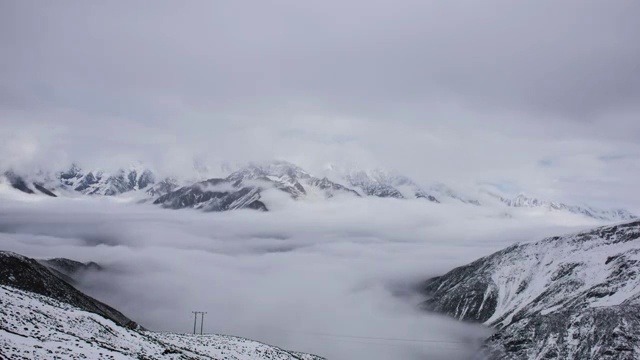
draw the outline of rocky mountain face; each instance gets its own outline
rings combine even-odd
[[[240,209],[250,209],[266,211],[267,207],[260,199],[262,188],[255,186],[245,186],[240,182],[232,182],[226,179],[212,179],[189,186],[182,187],[159,197],[153,203],[159,205],[165,208],[174,209],[192,208],[207,211],[224,211]]]
[[[277,347],[246,339],[222,335],[192,335],[150,332],[139,327],[116,311],[81,293],[55,276],[35,260],[7,252],[0,252],[0,359],[126,359],[137,360],[141,359],[240,360],[324,360],[318,356],[284,350]],[[46,262],[66,271],[77,271],[94,265],[75,262],[67,259],[56,259]],[[130,323],[123,323],[125,318]]]
[[[513,198],[506,198],[499,195],[487,192],[487,194],[496,198],[509,207],[526,208],[540,208],[552,211],[563,211],[575,214],[583,215],[592,218],[602,220],[622,221],[627,220],[632,220],[637,218],[637,216],[623,209],[616,209],[610,210],[596,209],[588,206],[568,205],[563,203],[546,200],[543,200],[528,196],[524,194],[520,194]]]
[[[57,276],[56,274],[65,274],[61,271],[52,271],[47,267],[35,260],[10,252],[0,251],[0,285],[4,285],[27,291],[49,297],[87,311],[98,314],[113,321],[119,325],[131,328],[138,328],[137,324],[116,310],[105,304],[84,294],[76,289],[67,282],[68,276]],[[61,261],[54,261],[50,264],[60,265]],[[63,264],[60,268],[69,269]]]
[[[253,164],[232,173],[225,179],[211,179],[178,189],[157,198],[154,203],[170,209],[192,208],[207,211],[222,211],[242,209],[268,210],[266,205],[261,201],[262,192],[268,189],[274,189],[284,192],[294,199],[300,199],[315,195],[325,199],[340,195],[359,197],[358,193],[341,185],[324,178],[316,178],[297,166],[286,162],[274,162],[261,165]]]
[[[422,286],[421,290],[427,297],[423,304],[424,309],[449,315],[459,320],[483,323],[498,330],[485,343],[483,352],[491,359],[640,359],[640,220],[619,225],[603,227],[572,235],[551,237],[536,243],[515,245],[465,266],[457,268],[442,276],[428,280]]]

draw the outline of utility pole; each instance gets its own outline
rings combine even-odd
[[[194,319],[194,328],[193,333],[195,336],[196,332],[196,328],[197,318],[198,312],[196,311],[192,311],[192,314],[193,312],[195,316]]]
[[[208,313],[206,312],[201,312],[201,333],[200,333],[202,336],[203,332],[203,327],[204,315]]]
[[[201,316],[201,329],[200,333],[202,336],[203,332],[203,327],[204,315],[208,313],[207,312],[197,311],[192,311],[193,314],[194,312],[194,328],[193,333],[195,336],[196,332],[196,327],[198,314],[202,315]]]

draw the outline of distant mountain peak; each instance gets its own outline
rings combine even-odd
[[[486,190],[485,193],[499,200],[506,205],[510,207],[521,208],[542,208],[551,211],[564,211],[576,214],[579,214],[599,220],[616,221],[634,220],[638,217],[625,209],[615,209],[609,210],[597,209],[587,205],[571,205],[560,202],[540,199],[526,194],[522,192],[512,198],[509,198]]]

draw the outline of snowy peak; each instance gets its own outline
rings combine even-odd
[[[501,202],[510,207],[527,208],[542,208],[551,211],[564,211],[589,217],[600,220],[615,221],[619,221],[632,220],[638,217],[623,209],[606,210],[598,209],[588,206],[568,205],[563,203],[546,200],[542,200],[537,198],[528,196],[522,193],[519,194],[513,198],[508,198],[489,192],[485,192],[489,195],[500,200]]]
[[[154,173],[149,170],[141,168],[137,166],[132,166],[127,169],[121,169],[112,174],[107,173],[101,170],[91,170],[87,171],[83,170],[76,165],[74,165],[68,170],[57,173],[56,176],[60,183],[64,188],[88,195],[101,195],[112,196],[121,194],[127,192],[141,190],[153,185],[156,181],[156,177]]]
[[[301,181],[309,179],[311,176],[304,170],[290,163],[281,161],[257,165],[259,164],[252,164],[229,175],[226,180],[239,186],[251,180],[261,180],[272,184],[277,188],[288,193],[295,198],[306,195],[306,191]]]
[[[262,180],[272,184],[276,188],[290,194],[294,198],[305,198],[312,194],[318,193],[324,198],[330,198],[340,194],[352,196],[360,196],[357,192],[342,185],[333,182],[326,177],[320,178],[314,176],[303,169],[291,163],[283,161],[275,161],[273,162],[258,164],[252,164],[233,173],[226,179],[237,184],[245,183],[249,180]]]
[[[408,177],[398,174],[377,169],[371,170],[349,170],[343,176],[344,180],[351,186],[360,189],[364,195],[386,198],[408,199],[413,198],[419,198],[426,199],[432,202],[439,202],[438,199],[425,189],[421,187]]]

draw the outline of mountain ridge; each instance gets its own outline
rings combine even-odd
[[[99,170],[84,170],[74,164],[69,169],[53,173],[37,172],[33,175],[19,175],[11,171],[5,172],[5,177],[13,188],[28,194],[44,194],[52,197],[61,196],[126,196],[141,202],[152,203],[170,209],[192,208],[210,211],[226,211],[246,208],[266,211],[269,206],[262,201],[262,192],[272,188],[282,191],[294,199],[324,200],[339,196],[392,198],[397,199],[422,199],[433,203],[450,202],[478,206],[488,206],[496,201],[506,207],[540,209],[552,212],[566,212],[604,221],[623,221],[638,218],[625,209],[599,209],[586,205],[570,205],[560,202],[544,200],[522,194],[510,198],[481,188],[476,196],[458,192],[441,183],[423,187],[404,175],[379,169],[365,170],[355,168],[347,169],[329,168],[318,176],[313,175],[295,164],[284,161],[254,162],[233,171],[229,165],[225,168],[229,173],[226,177],[192,180],[193,176],[163,177],[138,163],[111,173]],[[228,185],[225,191],[209,191],[210,185],[215,183]]]
[[[567,235],[550,237],[534,243],[516,244],[493,254],[452,270],[444,275],[430,279],[423,283],[420,290],[428,298],[421,304],[424,309],[448,315],[459,320],[483,323],[498,330],[484,343],[484,352],[492,359],[636,359],[640,356],[640,280],[640,220],[628,222]]]

